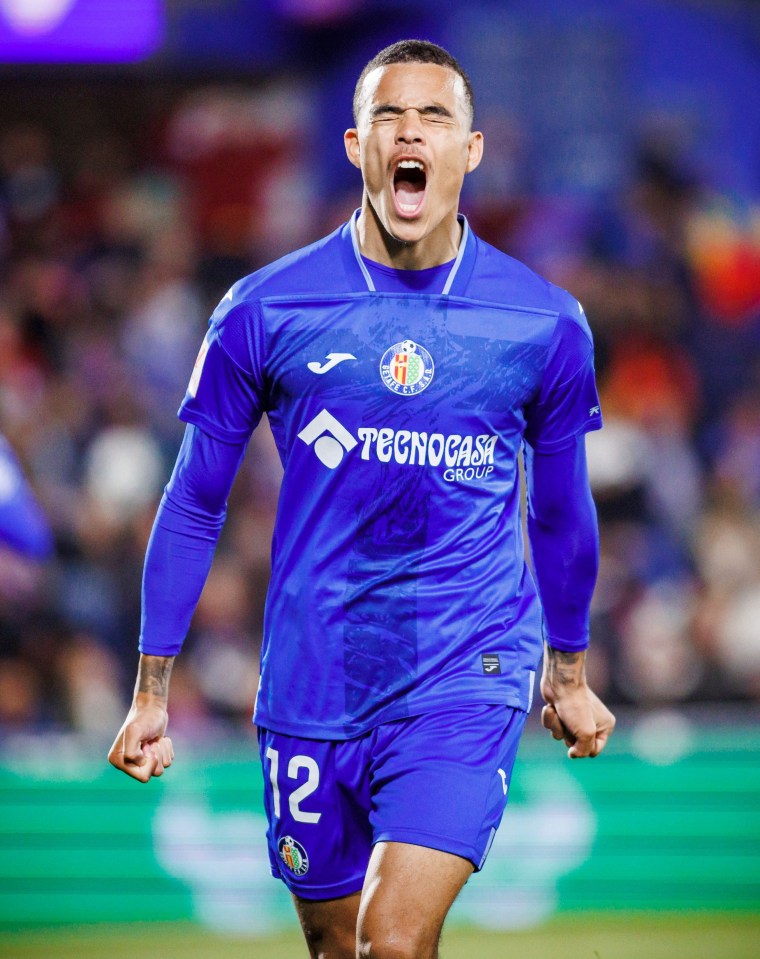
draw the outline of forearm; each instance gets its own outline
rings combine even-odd
[[[535,576],[543,608],[547,638],[553,647],[570,651],[584,650],[588,645],[591,601],[598,571],[598,543],[595,526],[588,517],[583,524],[577,517],[578,525],[572,530],[555,529],[551,530],[533,528],[530,533]]]
[[[218,537],[223,521],[222,517],[215,532],[206,527],[198,527],[194,520],[187,518],[182,520],[163,503],[159,509],[147,549],[143,575],[141,625],[139,647],[141,653],[164,657],[177,655],[181,648],[212,563]]]
[[[573,652],[586,649],[589,639],[589,611],[599,565],[599,548],[596,512],[589,488],[585,462],[585,452],[580,439],[575,447],[550,455],[533,453],[526,457],[529,499],[528,529],[531,546],[534,573],[543,608],[547,639],[553,648]]]
[[[212,439],[194,427],[188,427],[175,468],[158,511],[147,549],[143,578],[140,652],[163,657],[176,655],[180,650],[211,566],[216,546],[226,515],[226,501],[236,472],[245,450],[245,443],[227,444]]]

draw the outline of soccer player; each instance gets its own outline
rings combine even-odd
[[[109,753],[111,763],[142,782],[162,774],[174,757],[166,731],[169,676],[209,568],[233,477],[262,412],[268,415],[285,469],[275,529],[255,721],[259,732],[272,871],[290,888],[312,958],[434,959],[447,910],[470,875],[482,868],[505,807],[513,765],[545,638],[543,723],[574,757],[596,756],[612,731],[615,719],[585,683],[589,604],[598,565],[598,537],[585,463],[584,433],[601,426],[590,332],[578,301],[476,237],[457,209],[463,178],[480,164],[484,136],[474,130],[470,82],[455,59],[431,42],[402,41],[380,52],[361,73],[354,96],[355,127],[344,134],[348,160],[362,171],[362,207],[337,232],[242,279],[225,295],[213,315],[179,415],[188,424],[179,457],[160,506],[145,562],[140,664],[133,706]],[[519,503],[518,460],[522,452],[526,466],[529,528],[536,582],[524,562]]]

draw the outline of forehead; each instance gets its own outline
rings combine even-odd
[[[466,115],[467,111],[464,83],[459,74],[447,67],[426,63],[400,63],[376,68],[365,77],[360,94],[360,108],[362,113],[367,106],[371,107],[382,103],[405,108],[439,104]]]

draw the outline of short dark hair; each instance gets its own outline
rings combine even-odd
[[[353,99],[353,108],[354,122],[358,120],[360,94],[366,76],[377,68],[399,63],[430,63],[448,68],[460,76],[464,85],[466,99],[471,121],[474,114],[474,97],[470,80],[460,63],[444,48],[430,41],[413,39],[408,39],[396,42],[380,51],[366,64],[357,81]]]

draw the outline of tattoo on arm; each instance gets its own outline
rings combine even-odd
[[[136,693],[143,694],[166,701],[168,699],[169,681],[174,659],[173,657],[148,656],[144,654],[141,658],[138,672]]]
[[[556,682],[559,686],[576,685],[585,679],[585,653],[579,652],[568,652],[552,648],[547,645],[546,654],[549,672],[552,682]]]

